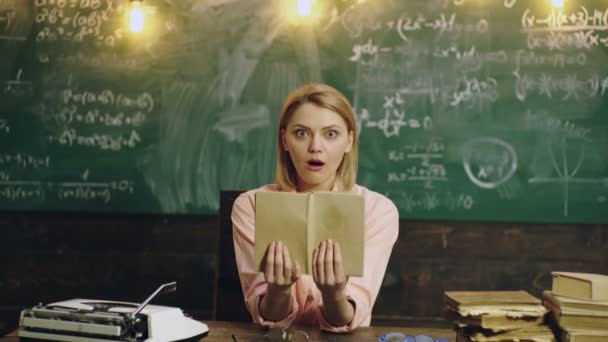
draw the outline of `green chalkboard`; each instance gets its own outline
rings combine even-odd
[[[275,167],[275,128],[282,101],[288,93],[307,81],[327,82],[344,92],[354,105],[360,128],[360,167],[357,182],[390,197],[397,204],[402,219],[414,219],[608,223],[608,5],[601,0],[567,1],[564,9],[551,9],[550,1],[528,0],[317,0],[311,18],[292,18],[294,0],[145,0],[146,21],[143,33],[130,33],[126,24],[128,0],[0,0],[0,208],[7,210],[46,210],[212,214],[218,210],[220,189],[250,189],[272,181]]]

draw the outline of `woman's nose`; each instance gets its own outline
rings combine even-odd
[[[322,151],[322,144],[321,137],[318,135],[313,135],[310,142],[309,148],[309,152],[313,153],[317,153]]]

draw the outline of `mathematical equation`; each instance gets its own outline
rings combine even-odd
[[[559,77],[543,73],[536,75],[522,74],[515,72],[514,75],[516,80],[515,85],[515,94],[519,101],[523,101],[532,93],[550,98],[558,98],[562,100],[567,100],[572,99],[576,100],[581,99],[582,96],[589,97],[604,96],[608,91],[608,76],[602,77],[595,75],[585,79],[579,79],[578,74],[569,74]]]
[[[575,123],[569,120],[552,117],[545,113],[532,113],[529,109],[526,113],[525,120],[526,128],[531,129],[539,129],[548,130],[563,134],[565,137],[573,139],[581,139],[591,143],[590,135],[592,130],[593,129],[579,126]]]
[[[436,210],[445,209],[450,211],[463,210],[472,210],[476,203],[472,196],[464,193],[459,194],[455,194],[451,192],[425,191],[412,193],[404,192],[389,192],[385,195],[393,200],[396,206],[408,213],[414,213],[422,210],[428,212]]]
[[[589,50],[595,47],[608,47],[608,36],[604,37],[592,31],[562,32],[558,32],[538,33],[532,32],[528,33],[527,45],[529,49],[544,48],[551,50],[558,50],[575,48],[578,49],[585,49]]]
[[[62,91],[63,101],[64,104],[77,104],[85,106],[90,105],[94,105],[113,106],[119,109],[134,109],[148,112],[152,112],[154,109],[154,100],[151,94],[145,92],[132,98],[121,93],[115,94],[114,91],[110,90],[93,91],[89,90],[78,91],[70,89],[65,89]]]
[[[44,168],[50,168],[50,155],[42,156],[35,156],[30,154],[22,153],[0,153],[0,166],[18,166],[22,168],[31,168],[35,169]]]
[[[95,148],[117,152],[121,151],[127,148],[135,149],[142,140],[138,132],[133,130],[125,135],[119,133],[117,134],[105,134],[93,133],[88,135],[79,133],[73,128],[68,128],[57,136],[52,135],[48,136],[50,142],[70,147],[74,146],[78,146]]]
[[[73,105],[62,108],[55,116],[57,120],[65,124],[79,123],[89,125],[98,125],[98,124],[109,127],[117,127],[128,126],[139,127],[146,121],[147,116],[144,112],[138,111],[130,115],[120,112],[115,114],[108,112],[102,112],[98,109],[92,109],[84,112],[80,112],[78,106]]]
[[[21,80],[21,76],[24,70],[19,69],[15,79],[6,81],[2,90],[2,94],[13,97],[31,96],[34,94],[34,90],[33,83],[30,81],[25,80]]]
[[[125,180],[102,182],[53,182],[31,181],[20,181],[2,180],[0,183],[0,199],[11,201],[45,200],[54,199],[66,201],[70,200],[87,201],[98,201],[107,204],[111,201],[113,197],[122,194],[132,195],[136,192],[132,181]]]
[[[393,183],[415,182],[423,184],[425,188],[433,188],[436,182],[448,182],[448,174],[443,161],[446,147],[441,137],[432,137],[427,144],[417,143],[405,144],[398,150],[388,150],[388,160],[401,166],[399,171],[392,171],[387,174],[387,183]]]
[[[536,31],[545,31],[549,30],[553,31],[560,30],[568,31],[577,30],[604,30],[608,29],[608,9],[602,10],[595,9],[591,12],[585,7],[581,5],[580,9],[571,12],[557,11],[551,11],[547,16],[539,17],[531,13],[530,9],[526,9],[522,15],[521,22],[523,30],[527,32]]]
[[[120,9],[114,7],[114,0],[36,0],[35,5],[37,11],[35,21],[41,28],[36,35],[36,40],[40,42],[47,41],[69,41],[78,43],[82,43],[86,41],[91,41],[98,45],[113,47],[123,38],[124,32],[123,28],[117,28],[106,32],[103,28],[105,23],[112,22],[112,18],[116,16]]]
[[[376,128],[383,132],[384,136],[388,138],[395,136],[399,136],[402,127],[409,127],[415,129],[419,128],[428,129],[432,128],[432,120],[429,115],[420,120],[414,117],[407,117],[408,115],[404,100],[400,92],[396,92],[388,96],[384,96],[384,102],[383,107],[384,113],[384,117],[373,121],[372,115],[368,109],[363,107],[360,111],[356,110],[358,127],[362,128]]]
[[[38,61],[43,64],[47,64],[52,62],[59,65],[75,65],[85,67],[109,69],[124,70],[128,72],[135,70],[139,65],[136,58],[125,56],[120,56],[114,52],[102,51],[94,51],[93,54],[80,51],[73,54],[56,53],[51,54],[47,51],[41,50],[37,52]]]
[[[412,16],[407,13],[402,13],[397,16],[387,20],[379,20],[370,16],[362,7],[358,11],[350,10],[346,12],[342,19],[342,25],[349,33],[352,38],[360,37],[363,33],[384,32],[395,32],[404,41],[408,41],[412,33],[427,31],[434,32],[438,34],[449,33],[472,33],[487,34],[490,26],[486,18],[480,18],[474,23],[460,23],[456,13],[440,13],[434,16],[427,16],[421,13]]]

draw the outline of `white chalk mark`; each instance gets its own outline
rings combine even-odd
[[[517,169],[517,155],[513,147],[504,141],[494,137],[478,137],[467,142],[463,145],[462,158],[464,169],[471,182],[480,187],[486,189],[494,189],[511,178]],[[473,166],[483,169],[487,174],[484,178],[491,178],[491,181],[481,179],[473,172]],[[502,157],[497,158],[497,154],[488,154],[488,149],[496,150],[497,149],[502,152]],[[483,151],[483,153],[474,153],[477,151]],[[505,165],[507,169],[505,173]],[[485,170],[490,168],[492,170]]]

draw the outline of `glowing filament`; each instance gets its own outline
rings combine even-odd
[[[312,6],[315,1],[316,0],[298,0],[297,5],[297,11],[300,16],[310,16],[312,13]]]
[[[564,0],[552,0],[552,6],[555,8],[563,8],[564,6]]]
[[[130,16],[129,14],[130,20],[130,30],[133,32],[142,32],[144,25],[144,13],[140,3],[140,1],[132,1],[131,5]]]

